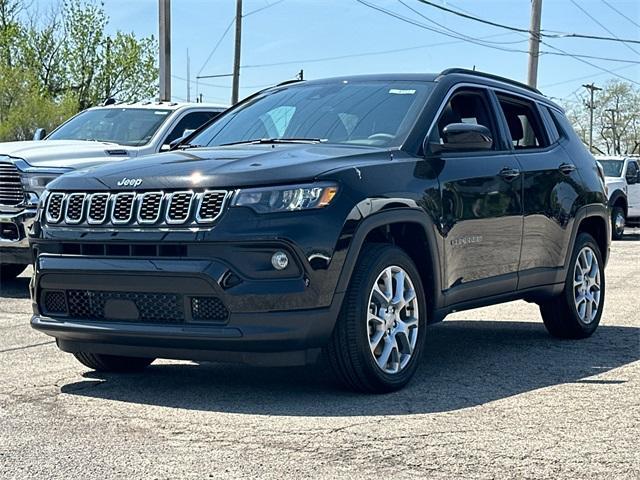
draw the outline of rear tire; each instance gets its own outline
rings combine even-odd
[[[618,206],[614,206],[611,213],[612,217],[612,240],[622,240],[626,223],[626,216],[623,208]]]
[[[141,371],[152,363],[156,359],[150,358],[129,357],[78,352],[73,354],[77,360],[84,365],[94,370],[104,372],[117,372],[122,373],[133,372],[137,372]]]
[[[420,360],[424,346],[427,307],[424,292],[419,273],[410,257],[400,248],[388,245],[368,244],[362,249],[345,298],[342,309],[327,349],[329,363],[338,380],[349,389],[362,392],[381,393],[395,391],[405,386],[414,374]]]
[[[18,276],[26,269],[28,265],[22,264],[0,264],[0,281],[4,282],[7,281],[14,280]]]
[[[586,233],[580,233],[576,240],[569,267],[563,293],[555,298],[540,305],[540,309],[545,326],[550,334],[558,338],[569,339],[587,338],[595,332],[602,316],[605,298],[605,275],[602,256],[597,243],[592,236]]]

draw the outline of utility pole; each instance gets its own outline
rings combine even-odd
[[[235,42],[234,61],[233,72],[232,95],[232,106],[238,102],[239,92],[240,61],[241,51],[242,20],[242,0],[236,0],[235,36]]]
[[[170,4],[170,0],[159,0],[159,74],[160,72],[159,85],[160,89],[159,96],[160,101],[171,101],[171,39]]]
[[[614,154],[620,154],[619,147],[617,139],[616,120],[616,114],[618,111],[617,107],[616,109],[612,108],[611,109],[607,109],[604,111],[609,112],[610,112],[612,117],[611,130],[612,128],[613,144]]]
[[[527,84],[535,89],[537,85],[538,62],[539,56],[540,32],[541,16],[542,0],[531,0],[531,20],[530,27],[529,50],[528,75]]]
[[[187,102],[191,102],[190,95],[190,89],[191,91],[190,84],[190,64],[189,49],[187,48],[186,56],[187,66]]]
[[[593,82],[590,84],[583,84],[582,86],[587,89],[590,93],[590,102],[586,105],[590,112],[589,135],[589,151],[593,154],[593,121],[595,105],[594,104],[594,92],[602,90],[602,88],[596,87]]]

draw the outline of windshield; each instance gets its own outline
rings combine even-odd
[[[432,88],[432,84],[428,82],[386,81],[341,81],[336,83],[310,84],[301,83],[268,91],[226,114],[190,141],[192,145],[216,146],[262,139],[280,140],[292,139],[296,140],[313,139],[322,142],[386,147],[400,145],[414,122]]]
[[[605,176],[610,177],[620,177],[622,174],[622,170],[624,162],[623,160],[599,160],[599,161],[603,168]]]
[[[65,123],[49,135],[48,140],[86,140],[111,142],[127,146],[139,146],[147,144],[164,121],[169,117],[171,110],[163,109],[139,108],[116,108],[111,107],[90,110],[86,110]]]

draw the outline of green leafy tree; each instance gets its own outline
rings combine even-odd
[[[103,103],[108,97],[123,101],[145,100],[156,96],[158,71],[156,65],[157,43],[154,37],[138,38],[132,33],[117,32],[110,37],[106,33],[108,21],[103,4],[88,0],[66,0],[51,4],[46,12],[37,11],[32,3],[24,0],[0,0],[0,141],[30,139],[36,127],[44,127],[49,131],[70,116],[88,107]]]
[[[612,155],[633,154],[640,154],[640,89],[628,82],[615,80],[611,80],[604,85],[602,90],[597,92],[594,96],[594,114],[593,131],[594,153],[603,153]],[[588,143],[590,114],[586,96],[578,101],[570,102],[566,105],[567,113],[575,128],[585,143]]]

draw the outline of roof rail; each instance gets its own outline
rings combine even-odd
[[[462,68],[450,68],[442,71],[439,75],[458,74],[473,75],[497,81],[506,83],[522,88],[529,90],[542,95],[542,94],[538,89],[517,81],[504,77],[492,74],[479,71],[466,69]]]
[[[287,80],[279,83],[273,86],[277,87],[294,83],[302,82],[305,80],[297,79],[290,79],[292,80]],[[270,88],[272,87],[267,87]]]

